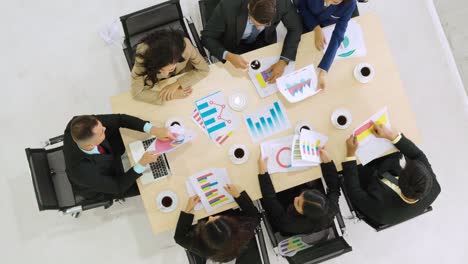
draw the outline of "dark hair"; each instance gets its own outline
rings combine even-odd
[[[266,24],[270,23],[273,19],[276,13],[276,0],[250,0],[249,3],[249,14],[257,21],[262,24]]]
[[[135,57],[142,60],[142,65],[146,70],[140,75],[142,76],[146,75],[145,80],[145,84],[149,81],[153,84],[158,83],[157,74],[159,73],[160,69],[170,64],[180,63],[184,61],[182,55],[185,49],[184,33],[174,30],[160,30],[155,32],[154,32],[142,39],[140,43],[145,43],[148,47],[143,53],[136,53]]]
[[[329,205],[327,197],[321,192],[317,190],[307,190],[303,192],[304,203],[303,204],[303,212],[306,217],[310,219],[318,219],[322,218],[328,214],[329,209]]]
[[[205,221],[198,224],[196,228],[196,235],[206,249],[207,257],[212,260],[220,262],[227,262],[239,256],[241,252],[245,249],[255,233],[255,229],[258,223],[255,218],[240,216],[221,216],[220,218],[208,223]]]
[[[81,115],[83,116],[78,116],[74,118],[71,122],[70,128],[72,137],[75,142],[89,139],[90,138],[94,135],[92,129],[98,125],[98,120],[95,116],[89,115]]]
[[[401,172],[399,177],[398,184],[402,192],[402,194],[411,199],[419,199],[423,198],[428,194],[432,187],[433,183],[433,176],[429,169],[420,161],[407,159],[406,165]]]

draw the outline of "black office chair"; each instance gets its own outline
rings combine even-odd
[[[259,254],[261,261],[261,263],[266,264],[270,264],[263,232],[261,225],[261,224],[256,228],[255,235],[257,251],[258,252],[253,252],[251,251],[247,253],[249,254]],[[205,264],[207,260],[206,259],[206,258],[201,257],[187,250],[185,250],[187,257],[189,261],[189,264]],[[243,263],[242,260],[240,264],[255,264],[253,263]],[[262,217],[261,222],[263,222],[263,218]],[[257,256],[256,256],[252,258],[257,258]]]
[[[313,234],[309,234],[309,236],[315,239],[312,247],[300,251],[295,255],[291,257],[285,257],[288,262],[292,264],[306,264],[319,263],[339,256],[348,252],[352,251],[352,248],[343,237],[346,228],[340,211],[335,218],[338,225],[334,224],[329,228]],[[257,201],[257,205],[260,209],[267,233],[274,249],[278,247],[278,245],[282,240],[287,239],[292,236],[283,236],[271,223],[268,213],[262,208],[261,200]],[[325,189],[321,179],[313,181],[314,188],[320,189],[325,192]]]
[[[62,148],[63,135],[49,140],[45,148],[29,148],[25,149],[26,154],[30,169],[31,175],[39,210],[57,210],[64,214],[69,214],[76,218],[79,216],[82,211],[88,210],[99,207],[109,208],[113,204],[113,200],[103,200],[99,201],[93,200],[88,200],[74,193],[72,186],[69,181],[65,169],[65,163]]]
[[[187,37],[191,40],[193,45],[197,48],[202,56],[206,58],[206,53],[202,47],[197,31],[190,17],[184,17],[180,5],[179,0],[170,0],[132,13],[121,17],[120,18],[125,36],[123,51],[130,69],[131,70],[134,64],[134,58],[136,46],[144,37],[153,32],[163,29],[171,29],[183,31]]]
[[[348,194],[344,187],[344,179],[342,175],[340,175],[340,185],[342,192],[344,196],[349,209],[353,215],[352,219],[353,218],[356,218],[363,221],[367,224],[373,228],[378,232],[387,229],[391,227],[402,223],[419,216],[424,214],[433,210],[432,205],[427,208],[421,213],[420,214],[410,218],[404,220],[394,224],[381,224],[374,221],[368,217],[356,207],[354,207]]]

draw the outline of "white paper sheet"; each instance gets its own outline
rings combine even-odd
[[[261,143],[261,148],[262,158],[268,157],[268,163],[267,167],[269,173],[286,172],[304,170],[308,168],[302,167],[292,167],[291,160],[291,148],[292,142],[294,135],[268,141]]]
[[[361,27],[356,21],[350,20],[344,38],[341,44],[336,53],[335,60],[339,59],[348,58],[364,57],[367,53],[367,51],[363,36],[363,32]],[[323,28],[323,33],[327,42],[323,52],[325,53],[327,49],[333,32],[335,28],[335,24],[327,27]]]
[[[321,90],[317,88],[317,75],[313,64],[307,66],[288,74],[283,75],[282,77],[278,78],[276,82],[278,89],[281,93],[288,101],[293,103],[301,101],[320,92]]]
[[[397,150],[394,146],[389,140],[375,137],[372,132],[373,126],[371,122],[384,125],[386,127],[391,128],[390,119],[388,113],[387,106],[373,115],[359,126],[353,132],[357,137],[359,144],[356,154],[362,164],[364,165],[375,159],[379,157],[386,152],[392,150],[392,149]]]
[[[278,90],[276,83],[270,84],[267,81],[269,74],[266,70],[267,70],[274,64],[279,61],[279,57],[267,57],[265,58],[257,59],[260,61],[261,65],[260,69],[254,70],[250,68],[248,73],[251,80],[253,84],[254,84],[259,95],[263,98],[273,94],[277,92]],[[292,60],[285,68],[283,75],[294,71],[295,67],[295,64]]]
[[[226,168],[211,168],[196,174],[189,177],[189,182],[195,193],[199,195],[202,204],[206,211],[210,212],[223,205],[229,203],[234,202],[233,198],[230,194],[226,192],[224,188],[230,181]]]

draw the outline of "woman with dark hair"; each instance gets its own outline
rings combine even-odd
[[[260,221],[259,215],[257,210],[247,193],[244,191],[240,193],[234,185],[229,184],[224,187],[227,192],[232,195],[242,211],[232,210],[223,213],[222,215],[210,216],[206,219],[200,220],[194,227],[192,224],[194,216],[191,212],[200,200],[198,196],[190,197],[185,210],[181,211],[175,233],[174,238],[176,243],[197,255],[204,258],[219,262],[227,262],[236,259],[236,263],[261,263],[256,244],[255,234],[255,230]]]
[[[335,57],[337,51],[344,37],[348,23],[357,6],[356,0],[298,0],[297,6],[303,21],[304,28],[306,32],[314,31],[315,35],[315,46],[319,51],[323,50],[326,43],[322,28],[336,23],[336,25],[327,49],[318,67],[318,88],[322,89],[326,88],[326,77]]]
[[[330,159],[326,149],[320,148],[320,156],[322,160],[321,167],[322,173],[328,188],[328,193],[326,194],[319,190],[313,189],[302,190],[292,201],[281,201],[277,196],[269,174],[267,170],[267,159],[259,159],[259,173],[258,177],[263,198],[262,205],[271,220],[272,224],[281,234],[286,236],[300,234],[304,234],[316,232],[326,229],[332,224],[335,216],[339,212],[338,201],[340,195],[338,178],[338,174],[335,165]]]
[[[161,104],[165,101],[184,98],[190,95],[192,91],[191,86],[207,76],[209,71],[209,67],[204,59],[197,50],[191,43],[189,39],[185,38],[182,32],[170,30],[162,30],[153,33],[145,37],[137,46],[135,56],[135,63],[131,73],[132,80],[131,87],[131,92],[133,97],[138,100],[154,104]],[[169,84],[160,82],[165,79],[178,75],[185,73],[173,83]]]

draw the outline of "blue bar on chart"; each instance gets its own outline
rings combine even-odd
[[[256,142],[270,136],[283,131],[291,127],[290,123],[285,112],[284,107],[280,101],[275,101],[274,103],[262,107],[253,112],[249,113],[244,116],[245,121],[250,134],[253,141]]]

